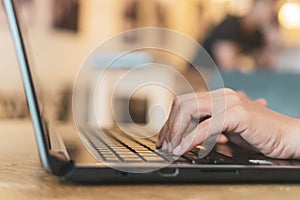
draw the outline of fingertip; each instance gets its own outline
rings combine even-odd
[[[157,148],[155,149],[161,149],[162,144],[161,146],[160,142],[159,144],[157,140],[155,147]]]
[[[161,150],[165,150],[163,151],[167,150],[168,146],[167,142],[166,141],[165,139],[162,144]]]
[[[175,148],[174,149],[172,152],[174,155],[179,155],[177,156],[182,155],[182,147],[183,146],[179,145]]]
[[[182,140],[173,150],[172,153],[175,155],[182,155],[189,150],[190,150],[191,147],[192,149],[192,141],[190,141],[190,135],[189,135],[184,138]]]
[[[172,153],[175,155],[180,156],[193,149],[193,146],[187,145],[187,143],[182,143],[180,144],[176,147],[173,149]]]
[[[158,138],[156,142],[156,148],[161,148],[164,140],[165,138],[166,133],[165,135],[166,130],[165,132],[166,128],[166,123],[161,129],[158,134]]]
[[[158,139],[156,142],[156,148],[159,149],[161,148],[163,143],[163,139]]]
[[[200,124],[191,132],[183,138],[178,146],[176,146],[172,152],[174,155],[182,155],[187,152],[191,150],[198,144],[204,140],[204,138],[205,134],[199,134],[199,129],[203,131],[206,130],[203,125],[209,124],[208,121],[209,119]]]

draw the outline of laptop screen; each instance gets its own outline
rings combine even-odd
[[[18,9],[17,1],[3,0],[3,4],[6,12],[11,33],[16,53],[18,59],[19,69],[22,77],[23,85],[26,95],[28,106],[33,124],[38,147],[41,160],[44,167],[49,170],[48,161],[48,154],[49,144],[48,139],[45,134],[46,134],[45,130],[44,123],[41,116],[42,115],[40,106],[38,99],[36,90],[34,86],[34,82],[31,73],[30,62],[28,58],[22,33],[19,18],[22,18]]]

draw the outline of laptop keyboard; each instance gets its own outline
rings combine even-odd
[[[164,156],[162,152],[156,150],[155,145],[155,140],[148,138],[133,138],[124,133],[120,132],[122,130],[103,130],[105,134],[101,136],[95,133],[87,135],[90,142],[94,147],[98,153],[101,159],[105,162],[168,162],[167,156]]]
[[[214,151],[210,152],[209,155],[204,158],[198,158],[199,149],[196,148],[177,159],[170,157],[170,154],[156,149],[155,144],[157,139],[153,138],[134,138],[124,133],[119,129],[104,129],[101,136],[98,131],[90,131],[86,136],[92,146],[93,146],[97,153],[96,157],[102,161],[111,163],[130,162],[156,162],[154,163],[163,162],[170,162],[170,159],[176,162],[181,162],[195,164],[232,164],[233,160],[230,158]]]

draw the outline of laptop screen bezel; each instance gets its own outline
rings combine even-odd
[[[25,91],[28,107],[32,122],[35,134],[36,141],[41,162],[43,166],[47,171],[51,171],[49,163],[49,151],[50,149],[49,140],[47,136],[47,132],[43,118],[41,112],[38,101],[30,68],[30,64],[24,42],[17,10],[18,8],[14,0],[2,0],[3,5],[6,13],[8,22],[12,37],[18,62],[19,69],[21,74],[23,86]]]

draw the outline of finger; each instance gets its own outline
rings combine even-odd
[[[179,96],[177,97],[175,97],[174,101],[173,101],[170,113],[168,118],[165,123],[161,129],[159,133],[159,137],[156,143],[156,147],[159,148],[162,146],[164,140],[166,140],[166,142],[169,142],[165,139],[170,137],[168,137],[169,131],[169,121],[172,120],[172,116],[175,116],[180,108],[179,103],[178,105],[178,100]],[[189,99],[192,94],[185,94],[180,96],[180,99],[184,100]],[[176,100],[177,98],[177,102]]]
[[[217,143],[222,144],[224,144],[228,142],[228,139],[225,135],[221,134],[220,135],[218,138]]]
[[[197,105],[198,103],[197,98],[197,94],[195,93],[191,93],[189,94],[178,96],[176,97],[173,102],[172,107],[167,124],[168,128],[172,130],[172,132],[176,131],[181,132],[185,127],[180,126],[183,124],[187,125],[186,124],[191,120],[192,111],[196,109],[197,109]],[[178,123],[173,123],[176,121]],[[169,139],[171,138],[166,138]]]
[[[163,142],[166,138],[168,134],[169,131],[167,130],[169,129],[168,126],[170,120],[175,114],[173,113],[177,113],[178,108],[179,110],[179,105],[177,103],[176,98],[180,98],[179,97],[175,97],[172,104],[170,113],[168,118],[161,129],[159,133],[159,137],[156,143],[156,147],[159,148],[162,146]],[[190,94],[184,94],[186,95],[181,95],[182,100],[183,99],[185,99],[189,98]]]
[[[229,89],[220,89],[212,92],[200,93],[196,94],[197,98],[195,102],[195,94],[185,95],[183,99],[177,98],[177,102],[173,103],[173,108],[170,115],[168,120],[165,126],[167,127],[163,136],[164,138],[160,138],[159,144],[161,145],[164,140],[166,140],[168,144],[171,143],[171,150],[179,144],[182,139],[183,134],[185,133],[192,119],[195,118],[205,117],[214,114],[222,113],[226,108],[232,107],[239,98],[233,90]],[[232,98],[226,105],[225,98]],[[198,104],[199,101],[202,104]]]
[[[166,124],[164,124],[162,128],[160,130],[158,134],[158,137],[155,144],[156,148],[161,148],[163,141],[165,137],[166,131]]]
[[[231,131],[235,129],[237,124],[238,124],[238,120],[232,120],[228,113],[228,115],[226,119],[225,120],[226,112],[222,113],[217,115],[217,116],[210,118],[203,122],[198,125],[191,133],[184,137],[179,145],[173,150],[173,154],[177,155],[181,155],[188,151],[192,150],[193,148],[204,141],[211,136],[225,131]]]
[[[169,142],[173,138],[177,138],[177,135],[182,135],[186,130],[191,120],[195,118],[199,118],[204,117],[211,116],[214,111],[216,113],[224,111],[225,107],[225,93],[223,89],[215,91],[197,94],[193,94],[188,96],[190,98],[185,98],[184,100],[178,99],[176,103],[177,109],[172,111],[168,123],[168,127],[170,132],[167,139]]]
[[[167,136],[167,141],[171,143],[171,150],[172,152],[174,146],[175,148],[181,141],[183,136],[190,125],[192,125],[191,122],[194,118],[198,118],[205,117],[210,114],[209,113],[211,103],[209,94],[204,94],[200,97],[202,98],[197,98],[194,94],[192,98],[191,98],[184,101],[180,103],[180,109],[173,113],[174,115],[169,121],[168,125],[169,133]],[[201,101],[201,105],[199,105],[200,103]]]
[[[161,129],[159,133],[158,140],[156,142],[156,148],[161,148],[162,146],[162,144],[165,139],[167,132],[167,122],[166,122]]]
[[[185,101],[192,98],[194,95],[195,97],[195,93],[188,93],[190,94],[186,94],[179,96],[177,96],[174,100],[172,104],[172,107],[169,116],[167,120],[163,126],[159,133],[159,137],[156,143],[156,147],[159,148],[162,146],[164,140],[166,140],[166,142],[169,142],[169,137],[168,138],[170,126],[172,126],[170,122],[172,119],[173,121],[174,116],[178,115],[182,115],[177,113],[181,113],[180,109],[180,103],[178,102]],[[188,119],[185,123],[186,124],[188,125],[189,123]],[[183,129],[185,129],[184,127]]]
[[[188,151],[192,149],[197,145],[202,143],[205,139],[206,138],[205,134],[207,134],[209,125],[211,120],[212,119],[207,119],[207,120],[199,124],[193,131],[183,138],[181,142],[172,152],[175,155],[181,155]]]

